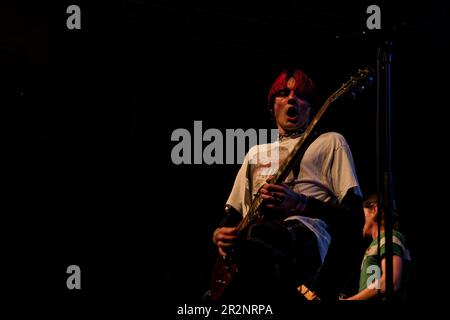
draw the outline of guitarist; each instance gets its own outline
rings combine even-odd
[[[317,106],[316,85],[302,70],[286,70],[279,75],[271,87],[268,98],[270,111],[274,117],[279,131],[279,141],[270,144],[255,146],[247,154],[237,175],[226,205],[226,216],[214,232],[213,239],[221,256],[235,255],[237,263],[237,276],[225,296],[246,301],[286,302],[299,297],[296,288],[304,282],[322,297],[336,299],[349,273],[353,271],[357,274],[360,260],[360,231],[364,221],[360,189],[350,149],[344,137],[336,132],[323,133],[312,141],[300,162],[282,184],[271,184],[265,182],[278,168],[308,126],[312,109]],[[248,212],[252,197],[259,191],[264,201],[264,218],[238,234],[236,226]],[[267,161],[268,153],[275,159]]]

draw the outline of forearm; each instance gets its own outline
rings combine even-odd
[[[355,295],[350,297],[344,300],[369,300],[376,299],[378,298],[380,294],[377,292],[380,290],[374,289],[365,288],[365,289],[361,291]]]
[[[381,278],[373,283],[369,286],[362,290],[358,293],[353,296],[345,300],[366,300],[377,299],[385,294],[386,287],[385,286],[385,278],[384,273]],[[379,289],[377,287],[378,285]]]
[[[307,200],[306,205],[303,211],[300,215],[314,218],[318,218],[324,221],[331,226],[343,224],[352,229],[360,231],[364,224],[364,216],[361,197],[354,194],[353,190],[349,190],[340,204],[331,204],[309,197]]]

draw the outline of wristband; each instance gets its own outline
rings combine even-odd
[[[298,213],[302,213],[305,209],[308,201],[308,197],[302,194],[298,194],[299,198],[298,204],[294,210],[294,211]]]

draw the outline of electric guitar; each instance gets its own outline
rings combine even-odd
[[[267,183],[282,184],[294,167],[298,164],[307,148],[313,136],[313,131],[319,121],[332,103],[348,93],[352,93],[353,97],[356,93],[360,92],[373,81],[372,71],[368,68],[360,69],[356,74],[355,74],[337,90],[327,98],[325,102],[310,123],[304,133],[286,159],[280,166],[276,174],[266,181]],[[213,271],[211,287],[207,294],[211,300],[216,301],[219,299],[238,270],[232,253],[224,257],[219,256],[217,260]],[[255,224],[263,218],[263,200],[259,190],[254,196],[248,213],[240,222],[237,226],[237,234],[239,235],[242,231],[247,229],[250,225]]]

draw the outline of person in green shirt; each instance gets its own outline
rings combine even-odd
[[[377,195],[373,194],[366,199],[363,203],[365,218],[365,223],[363,229],[363,236],[372,238],[373,240],[366,251],[362,262],[361,269],[359,287],[359,292],[351,297],[341,299],[343,300],[363,300],[378,299],[382,298],[385,292],[385,249],[384,226],[384,212],[378,208],[377,201]],[[395,296],[399,297],[405,285],[409,271],[409,265],[411,260],[404,236],[397,230],[396,216],[394,214],[394,227],[392,240],[393,244],[393,288]],[[381,221],[381,225],[378,224],[378,214],[382,214]],[[380,255],[378,255],[378,241],[380,241]],[[381,259],[381,271],[379,266],[378,259]],[[379,240],[379,232],[381,238]]]

